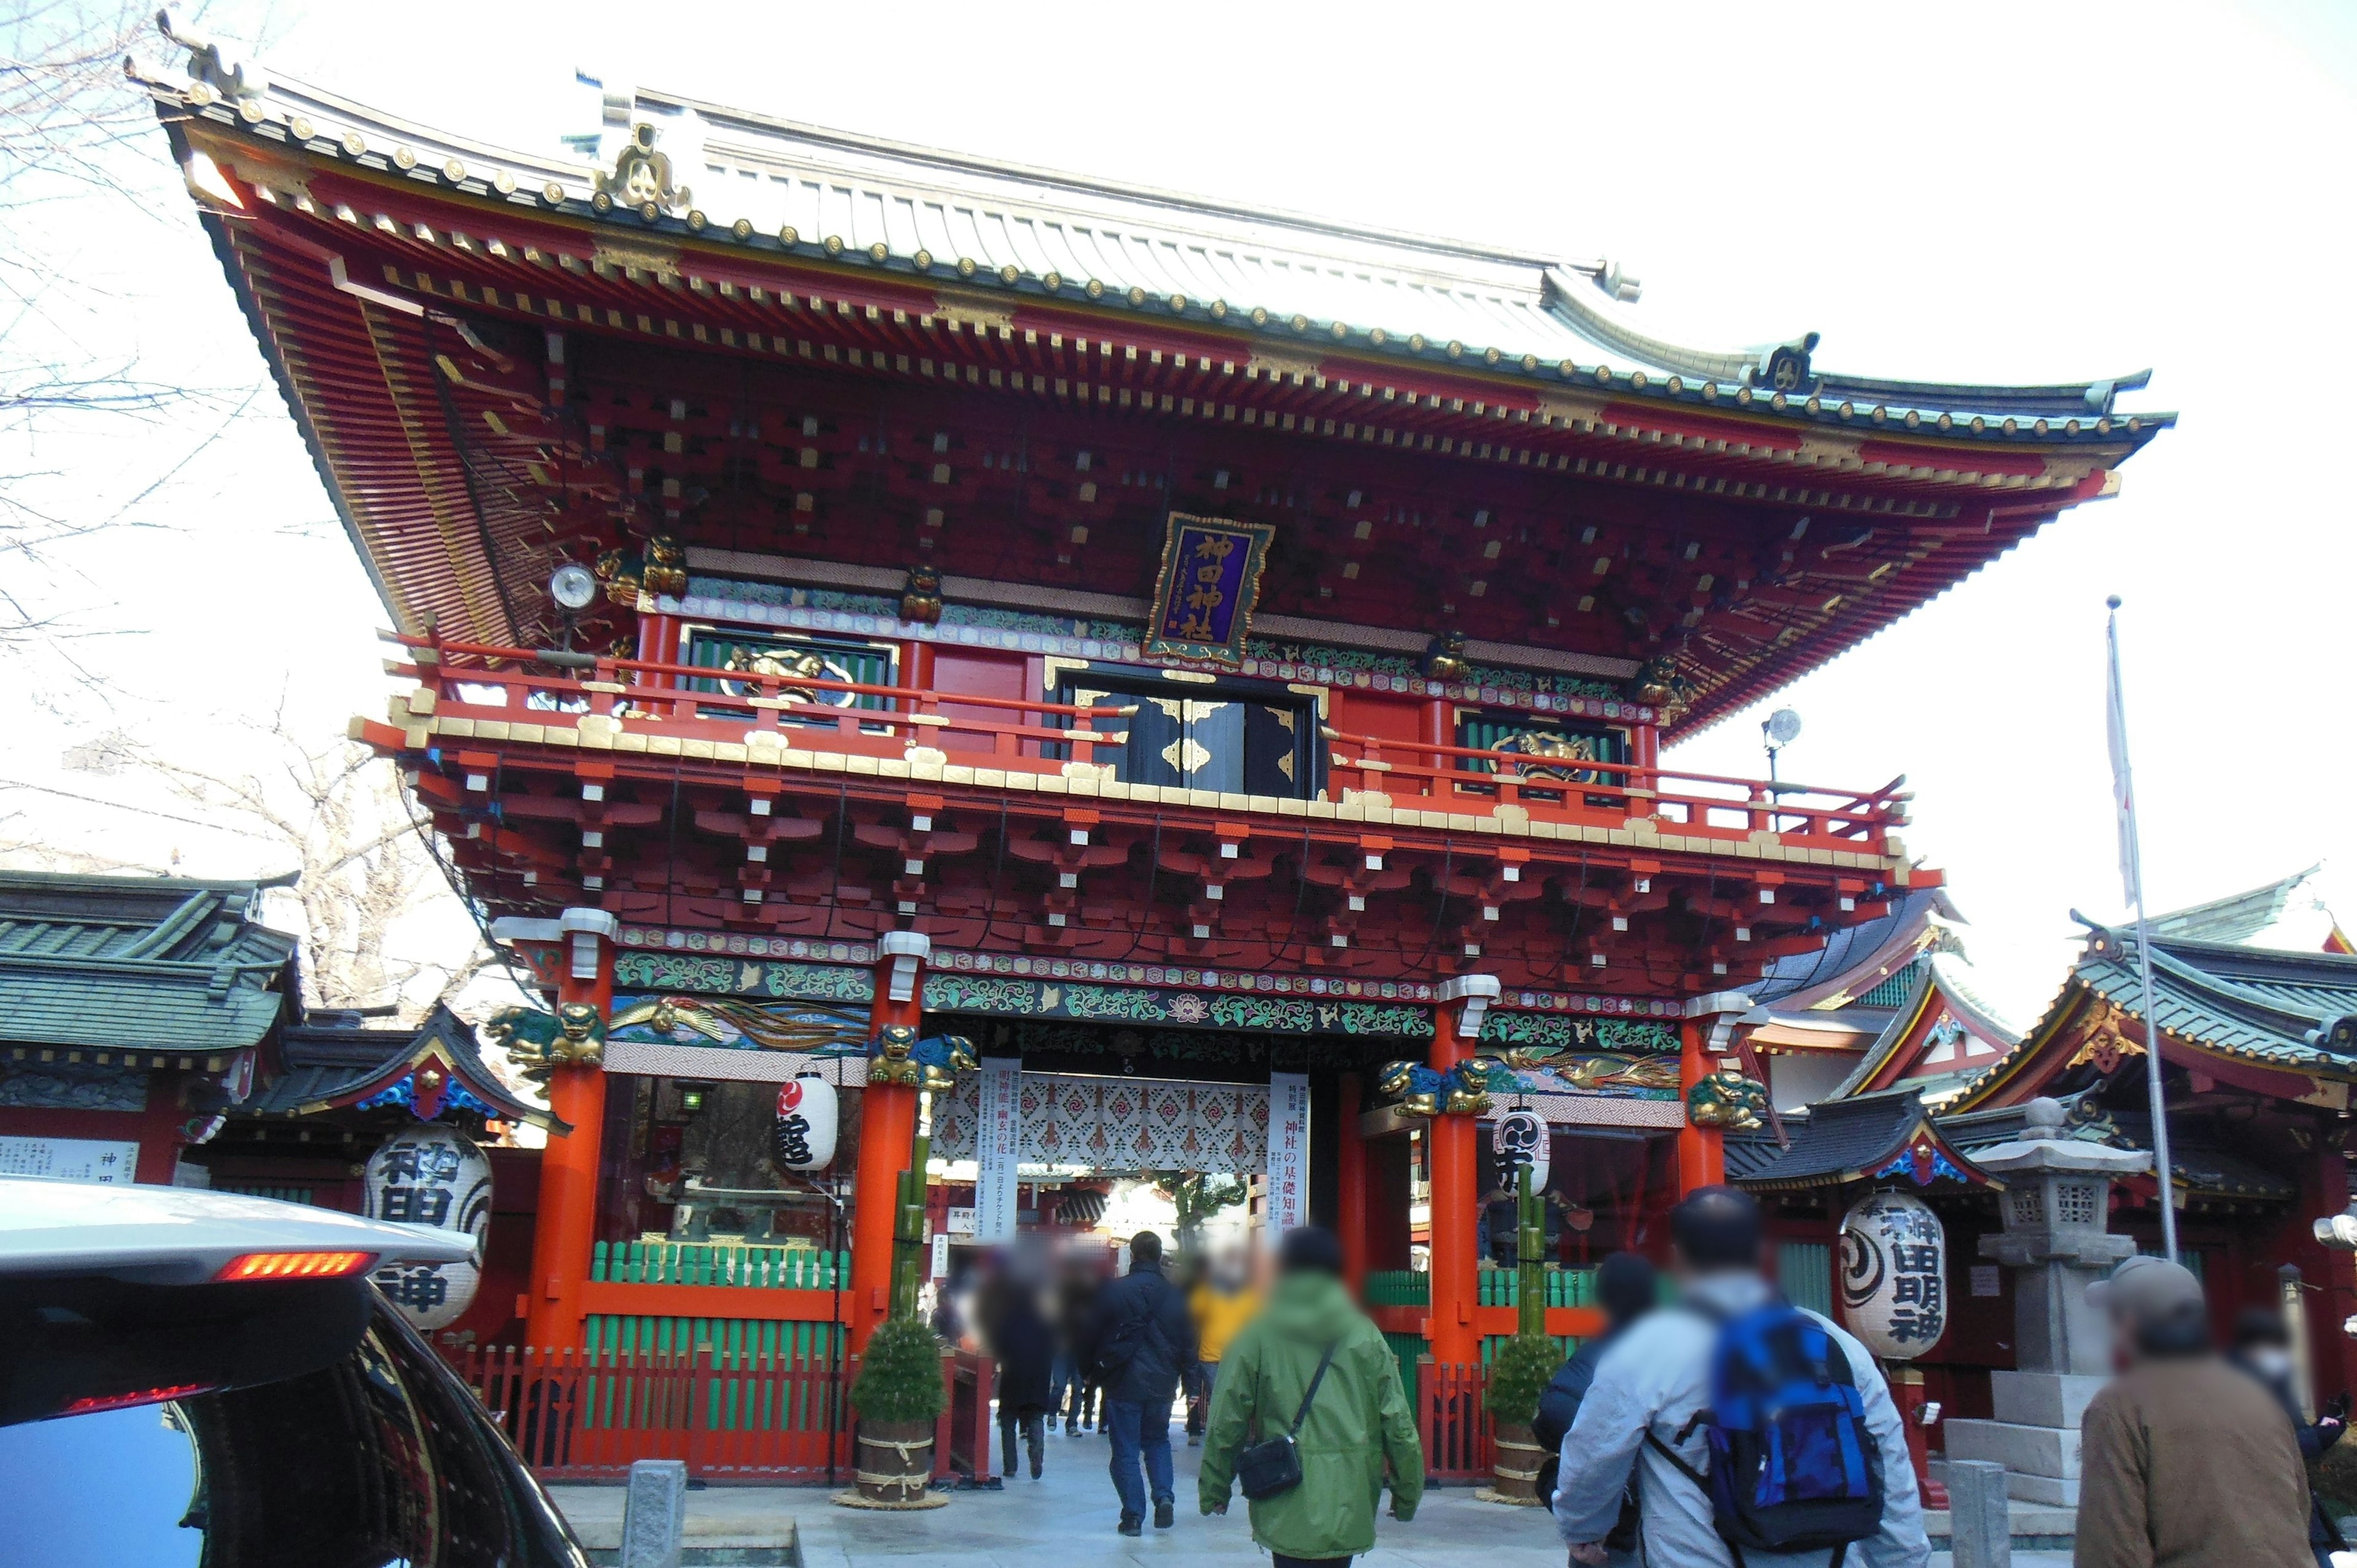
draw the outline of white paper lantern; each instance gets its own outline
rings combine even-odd
[[[824,1169],[834,1158],[838,1129],[838,1103],[835,1087],[813,1072],[788,1079],[780,1087],[773,1129],[773,1156],[780,1168],[800,1171]]]
[[[451,1127],[427,1123],[394,1134],[371,1156],[364,1172],[365,1212],[367,1218],[471,1235],[479,1259],[488,1230],[491,1198],[491,1169],[488,1158],[467,1136]],[[431,1332],[454,1323],[470,1305],[480,1283],[479,1262],[415,1262],[386,1258],[372,1276],[379,1288],[416,1328]]]
[[[1501,1113],[1492,1130],[1492,1150],[1497,1161],[1500,1185],[1509,1192],[1516,1190],[1518,1169],[1526,1165],[1531,1169],[1531,1191],[1535,1194],[1545,1191],[1551,1172],[1551,1129],[1540,1113],[1527,1109],[1515,1109]]]
[[[1885,1359],[1908,1360],[1930,1349],[1943,1337],[1947,1316],[1944,1229],[1932,1210],[1920,1199],[1898,1191],[1871,1194],[1851,1208],[1842,1222],[1840,1292],[1846,1326],[1873,1353]]]

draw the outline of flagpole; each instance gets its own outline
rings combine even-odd
[[[2146,898],[2141,873],[2140,845],[2128,750],[2116,619],[2122,598],[2115,595],[2107,599],[2108,693],[2108,725],[2122,839],[2123,871],[2136,912],[2136,930],[2142,1013],[2145,1027],[2147,1086],[2155,1169],[2158,1186],[2164,1252],[2170,1262],[2179,1261],[2174,1209],[2173,1174],[2166,1117],[2160,1026],[2156,1015]]]

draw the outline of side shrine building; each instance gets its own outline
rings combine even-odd
[[[1250,1175],[1267,1223],[1335,1225],[1395,1335],[1445,1367],[1470,1365],[1514,1317],[1476,1258],[1480,1202],[1500,1182],[1484,1124],[1518,1104],[1545,1119],[1566,1266],[1621,1245],[1660,1248],[1663,1206],[1723,1174],[1721,1137],[1767,1109],[1734,1036],[1750,984],[1940,885],[1907,851],[1904,782],[1818,788],[1681,771],[1663,748],[1857,645],[2077,504],[2114,493],[2119,467],[2171,420],[2120,407],[2141,376],[2052,386],[1954,386],[1838,372],[1809,333],[1746,350],[1682,348],[1645,330],[1618,268],[1239,207],[816,128],[649,91],[608,95],[593,159],[506,152],[243,68],[202,44],[149,87],[228,278],[392,619],[404,694],[351,733],[397,762],[497,932],[534,966],[561,1016],[509,1026],[547,1077],[553,1116],[524,1310],[533,1346],[591,1348],[631,1321],[842,1324],[856,1346],[890,1307],[897,1188],[930,1094],[935,1230],[988,1243],[1077,1211],[1058,1191],[1080,1177],[1179,1169]],[[773,1273],[750,1253],[817,1249],[823,1273]],[[833,1161],[816,1157],[803,1101],[836,1112]],[[1580,1334],[1592,1319],[1570,1290],[1548,1327]],[[643,1261],[702,1247],[690,1283]]]

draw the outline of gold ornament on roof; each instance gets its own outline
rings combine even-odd
[[[602,212],[619,205],[640,211],[643,215],[673,211],[686,206],[692,199],[689,188],[673,182],[673,166],[668,156],[655,150],[656,130],[650,123],[640,122],[633,126],[630,142],[619,153],[613,172],[597,176],[595,204]]]

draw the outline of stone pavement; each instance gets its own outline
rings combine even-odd
[[[689,1563],[794,1562],[808,1568],[1105,1568],[1203,1563],[1240,1568],[1269,1561],[1251,1540],[1240,1496],[1226,1517],[1204,1518],[1195,1508],[1195,1455],[1173,1423],[1178,1517],[1175,1528],[1130,1541],[1114,1533],[1117,1510],[1107,1473],[1107,1443],[1098,1434],[1050,1435],[1042,1481],[1017,1475],[999,1491],[958,1491],[947,1507],[921,1513],[887,1514],[833,1507],[823,1488],[712,1487],[689,1494]],[[1414,1522],[1380,1519],[1376,1549],[1360,1561],[1369,1568],[1561,1568],[1566,1557],[1545,1512],[1478,1502],[1470,1487],[1431,1488]],[[551,1490],[586,1544],[602,1555],[619,1542],[623,1487],[562,1487]],[[2069,1554],[2016,1552],[2018,1568],[2067,1568]],[[1934,1568],[1947,1568],[1948,1556],[1934,1556]]]

